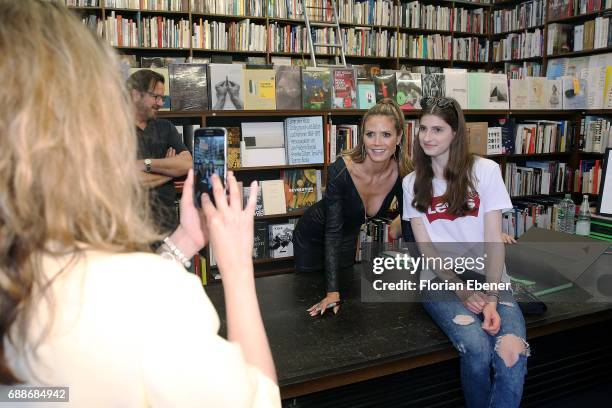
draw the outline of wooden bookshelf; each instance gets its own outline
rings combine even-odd
[[[270,170],[297,169],[306,168],[306,169],[313,168],[320,168],[326,165],[322,163],[317,164],[291,165],[266,166],[252,167],[243,167],[239,168],[229,169],[228,170],[235,172],[261,171]]]
[[[547,59],[551,59],[569,57],[571,58],[576,57],[595,55],[599,54],[608,53],[612,52],[612,47],[604,47],[606,48],[601,48],[579,51],[575,51],[564,53],[551,55],[547,55]]]
[[[158,10],[142,9],[123,8],[109,7],[104,6],[103,10],[110,12],[115,12],[115,14],[128,13],[139,13],[147,15],[153,14],[158,15],[178,15],[188,17],[191,13],[188,11]]]
[[[542,75],[545,71],[547,60],[556,58],[586,56],[612,52],[612,47],[547,56],[525,58],[494,62],[492,43],[511,34],[518,34],[539,29],[543,30],[543,53],[546,53],[547,27],[553,23],[578,23],[606,14],[610,9],[548,21],[546,15],[548,11],[545,6],[543,24],[495,34],[489,32],[484,34],[443,30],[433,30],[403,27],[399,16],[395,17],[396,24],[387,26],[345,22],[340,22],[340,28],[371,31],[385,31],[399,39],[400,34],[430,35],[438,34],[455,38],[473,37],[489,41],[489,60],[485,62],[455,60],[451,57],[447,59],[427,59],[400,57],[399,44],[396,50],[397,57],[379,57],[372,55],[346,55],[347,62],[359,64],[376,62],[383,68],[398,69],[402,65],[419,65],[445,67],[466,67],[470,69],[485,69],[489,71],[506,63],[519,64],[525,62],[539,62],[542,66]],[[185,121],[204,126],[214,124],[220,126],[252,118],[280,121],[287,117],[300,116],[322,116],[324,124],[332,120],[336,121],[345,119],[349,122],[357,123],[366,110],[359,109],[337,110],[265,110],[218,111],[214,110],[196,111],[161,111],[159,117]],[[94,13],[103,20],[113,12],[117,15],[124,14],[130,16],[137,14],[170,17],[175,16],[190,22],[190,36],[193,29],[192,24],[200,19],[209,21],[236,22],[247,20],[265,26],[267,37],[273,24],[304,25],[304,20],[269,16],[253,16],[204,13],[197,11],[165,11],[112,8],[103,6],[105,0],[100,0],[101,7],[71,7],[76,13]],[[232,54],[240,59],[250,56],[263,56],[269,64],[274,56],[287,56],[297,59],[310,60],[310,52],[275,52],[270,50],[268,40],[264,51],[220,50],[193,47],[190,40],[190,47],[181,48],[137,47],[114,47],[123,52],[132,52],[139,55],[177,55],[191,57]],[[464,110],[466,117],[471,121],[479,120],[490,121],[500,118],[535,119],[550,119],[579,121],[584,115],[612,116],[612,110],[508,110]],[[493,11],[503,8],[511,8],[527,0],[508,0],[492,3],[480,3],[461,0],[424,0],[423,4],[432,4],[450,8],[483,9],[485,29],[492,30],[491,19]],[[561,160],[576,165],[582,157],[599,158],[601,154],[573,150],[568,152],[514,155],[495,155],[490,157],[504,164],[524,160]],[[268,174],[286,169],[312,168],[321,169],[323,181],[328,163],[305,165],[267,166],[233,169],[241,178],[256,178],[259,173]],[[287,258],[271,258],[255,261],[258,276],[292,271],[293,257]],[[300,217],[305,211],[300,211],[270,216],[256,217],[258,221]],[[421,110],[404,111],[405,117],[411,119],[420,116]],[[317,54],[318,57],[334,58],[337,54]],[[513,197],[513,199],[540,197],[536,196]],[[394,0],[394,5],[399,5],[401,0]],[[262,7],[265,15],[268,8]],[[328,136],[324,129],[324,138]]]
[[[546,25],[542,24],[540,25],[532,26],[504,32],[498,33],[493,33],[490,35],[491,39],[498,39],[510,34],[518,34],[526,32],[532,30],[540,29],[544,29]]]
[[[575,23],[584,21],[598,17],[605,13],[612,12],[612,9],[605,9],[603,10],[590,12],[582,14],[575,15],[547,21],[547,24],[562,23]]]

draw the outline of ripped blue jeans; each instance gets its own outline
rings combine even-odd
[[[529,347],[525,340],[526,332],[523,316],[510,291],[501,291],[497,310],[501,319],[501,326],[497,335],[491,336],[481,328],[483,318],[482,314],[477,315],[468,310],[453,291],[442,292],[436,290],[435,295],[431,292],[422,292],[424,308],[436,323],[450,339],[460,355],[461,379],[464,396],[469,408],[491,407],[500,408],[520,406],[529,353]],[[508,352],[508,345],[513,342],[516,350],[516,342],[520,341],[523,347],[516,360],[516,353]],[[505,335],[513,341],[503,340]],[[491,377],[491,367],[494,373]]]

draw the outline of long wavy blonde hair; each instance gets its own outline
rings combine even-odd
[[[128,95],[124,88],[117,59],[113,50],[87,30],[71,12],[56,2],[37,0],[0,0],[0,48],[4,61],[0,66],[0,76],[6,79],[0,90],[0,283],[0,383],[8,384],[18,381],[7,364],[4,340],[12,341],[13,333],[24,339],[28,308],[32,303],[32,288],[43,283],[39,259],[46,253],[78,256],[84,247],[116,252],[147,250],[149,243],[157,238],[150,226],[145,193],[139,185],[135,163],[137,143]]]

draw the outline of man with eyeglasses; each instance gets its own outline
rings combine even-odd
[[[175,207],[176,193],[173,183],[174,178],[184,176],[192,166],[192,157],[182,140],[176,128],[170,121],[157,118],[158,111],[164,105],[164,77],[155,71],[144,69],[131,74],[127,83],[134,109],[134,116],[138,141],[137,167],[140,171],[141,180],[144,185],[149,188],[152,214],[158,229],[160,233],[166,233],[174,230],[178,225],[178,219]]]

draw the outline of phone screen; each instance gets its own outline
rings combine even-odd
[[[201,195],[204,193],[212,193],[212,174],[217,174],[224,183],[226,172],[226,139],[227,131],[223,128],[202,128],[196,130],[194,137],[193,152],[193,165],[195,177],[194,194],[194,203],[199,209],[201,205]],[[214,201],[212,194],[209,194],[210,198]]]

